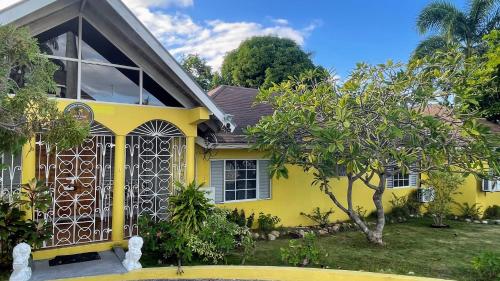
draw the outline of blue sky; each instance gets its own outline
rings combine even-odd
[[[293,39],[307,51],[312,53],[314,62],[336,72],[342,78],[346,78],[357,62],[382,63],[389,59],[396,61],[406,61],[417,44],[423,37],[418,34],[414,23],[419,11],[432,0],[350,0],[346,1],[332,0],[157,0],[123,0],[126,4],[176,58],[180,59],[184,55],[192,53],[202,55],[215,70],[219,69],[225,53],[235,48],[244,40],[252,36],[272,34]],[[449,0],[461,9],[466,7],[466,0]],[[9,5],[20,0],[0,0],[0,7]]]
[[[265,0],[149,0],[148,10],[155,14],[165,14],[185,20],[189,19],[193,24],[207,30],[215,37],[221,35],[216,32],[220,26],[230,29],[232,27],[237,30],[242,27],[235,24],[251,23],[257,25],[257,30],[244,28],[231,37],[232,46],[220,46],[208,40],[197,43],[209,45],[190,48],[190,43],[177,42],[179,43],[165,42],[177,57],[190,52],[194,52],[206,57],[216,69],[222,61],[220,53],[215,60],[211,49],[211,44],[219,50],[232,49],[246,36],[263,33],[268,34],[274,32],[280,36],[292,38],[300,43],[306,51],[313,53],[314,62],[334,70],[342,77],[346,77],[357,62],[381,63],[389,59],[400,61],[407,60],[415,46],[423,38],[417,32],[415,25],[416,18],[420,10],[431,1],[427,0],[379,0],[375,1],[361,0],[343,1]],[[466,4],[465,0],[451,1],[462,9]],[[125,0],[127,4],[133,8],[135,2],[141,2],[144,7],[144,1]],[[147,18],[140,12],[135,12],[141,18]]]

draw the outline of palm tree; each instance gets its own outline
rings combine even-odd
[[[480,43],[483,36],[492,30],[500,28],[500,10],[499,6],[500,0],[469,0],[467,9],[463,11],[459,9],[451,3],[444,1],[434,1],[424,8],[420,13],[417,20],[417,25],[418,31],[422,34],[432,33],[432,35],[420,42],[415,51],[414,55],[417,57],[422,57],[430,54],[439,49],[444,49],[453,44],[459,44],[462,48],[467,56],[471,55],[480,48]]]

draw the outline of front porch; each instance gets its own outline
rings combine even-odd
[[[44,244],[42,248],[34,251],[33,256],[35,260],[54,258],[55,256],[94,251],[110,250],[113,246],[126,246],[126,239],[138,233],[137,218],[143,214],[162,220],[166,214],[167,200],[173,189],[176,181],[185,182],[193,181],[195,177],[195,143],[197,124],[208,119],[208,111],[203,108],[186,109],[117,104],[97,102],[86,102],[95,115],[95,121],[88,141],[78,148],[63,152],[54,151],[44,146],[41,139],[33,140],[22,149],[21,182],[25,183],[36,177],[49,186],[53,200],[52,206],[48,212],[36,212],[34,220],[44,219],[52,224],[52,239]],[[62,109],[71,104],[71,100],[62,99],[57,102]]]

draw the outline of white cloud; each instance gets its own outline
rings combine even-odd
[[[276,18],[278,19],[271,19],[272,22],[279,25],[288,25],[289,23],[290,22],[286,19],[280,18]]]
[[[173,6],[184,7],[193,5],[193,0],[150,0],[146,1],[136,0],[125,0],[125,2],[137,16],[164,45],[174,56],[179,57],[189,54],[198,54],[207,60],[208,64],[216,70],[220,69],[225,54],[238,47],[241,42],[253,36],[266,35],[273,35],[284,38],[290,38],[302,46],[306,38],[320,23],[316,21],[301,29],[292,28],[287,19],[271,19],[272,25],[264,25],[260,23],[243,21],[239,22],[229,22],[217,19],[200,23],[195,21],[189,16],[180,12],[171,13],[167,10],[156,8]]]

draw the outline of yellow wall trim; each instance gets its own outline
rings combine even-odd
[[[89,252],[96,252],[109,250],[116,246],[127,247],[128,240],[124,240],[120,241],[106,242],[84,244],[76,246],[61,247],[37,250],[33,252],[33,259],[36,260],[51,259],[57,256],[64,255],[69,255],[82,253]]]
[[[435,279],[431,278],[397,275],[352,271],[323,269],[284,267],[258,266],[194,266],[190,267],[183,267],[185,273],[181,275],[176,275],[176,267],[152,268],[141,269],[123,274],[117,274],[87,277],[63,279],[58,280],[68,280],[81,281],[86,280],[101,281],[136,280],[142,280],[166,278],[171,279],[206,279],[210,278],[231,279],[260,280],[295,281],[309,281],[313,280],[320,281],[324,280],[333,281],[437,281],[445,279]]]

